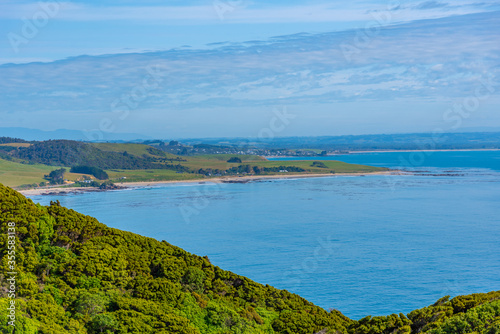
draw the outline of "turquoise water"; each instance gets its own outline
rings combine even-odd
[[[482,168],[500,171],[500,151],[446,151],[438,152],[434,151],[410,152],[384,152],[362,153],[356,153],[323,157],[308,158],[302,160],[337,160],[349,163],[364,164],[380,167],[400,168],[411,169],[419,169],[424,167],[445,168]],[[273,160],[295,160],[298,158],[278,158]]]
[[[213,264],[251,278],[258,282],[290,290],[325,308],[336,308],[353,319],[369,315],[385,315],[396,312],[406,312],[429,305],[442,296],[500,290],[500,253],[497,248],[500,238],[500,173],[498,152],[438,152],[428,157],[421,166],[411,168],[426,172],[415,175],[397,176],[335,177],[255,182],[244,184],[182,184],[118,191],[61,196],[39,196],[32,199],[45,204],[58,198],[63,205],[96,217],[107,225],[167,241],[199,255],[207,255]],[[394,153],[346,155],[353,162],[396,167]]]

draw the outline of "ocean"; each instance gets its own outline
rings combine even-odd
[[[430,305],[443,296],[493,291],[500,289],[500,151],[463,151],[459,152],[389,153],[367,153],[317,158],[411,170],[415,174],[396,176],[375,175],[361,176],[338,176],[303,179],[280,179],[251,182],[246,184],[174,184],[116,191],[65,195],[31,197],[35,202],[46,204],[57,199],[65,206],[95,217],[109,226],[166,241],[198,255],[207,255],[213,264],[257,281],[296,293],[326,309],[337,309],[352,318],[407,312]]]

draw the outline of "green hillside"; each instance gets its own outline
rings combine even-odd
[[[27,147],[19,147],[16,149],[11,149],[2,153],[14,158],[19,159],[27,162],[57,166],[85,166],[98,167],[104,169],[111,169],[115,168],[126,169],[176,169],[174,165],[167,163],[167,154],[152,147],[145,145],[140,145],[141,147],[135,144],[103,144],[100,149],[98,144],[92,144],[81,142],[65,140],[48,140],[50,141],[36,142]],[[156,154],[148,154],[148,149]],[[128,153],[127,149],[130,149],[132,153]]]
[[[49,166],[37,164],[38,165],[30,165],[13,162],[0,159],[0,182],[8,186],[18,186],[24,184],[40,183],[44,181],[43,176],[50,173],[55,168]]]
[[[0,137],[4,143],[0,144],[0,182],[9,186],[20,187],[34,186],[44,181],[43,176],[58,168],[65,167],[68,171],[75,166],[89,170],[93,168],[103,169],[109,175],[112,182],[163,181],[174,181],[200,179],[216,177],[251,175],[259,176],[264,175],[303,174],[366,173],[384,171],[389,169],[350,164],[338,161],[317,162],[296,160],[292,161],[270,161],[257,155],[231,154],[213,154],[190,156],[181,156],[168,153],[150,145],[129,143],[89,143],[66,140],[54,140],[27,143],[19,142],[12,138]],[[67,173],[63,178],[73,181],[81,179],[81,175]],[[237,163],[229,161],[236,159]]]
[[[0,183],[10,187],[30,186],[48,181],[43,177],[51,173],[49,172],[62,167],[56,166],[50,166],[39,164],[28,164],[5,160],[0,158]],[[64,178],[70,181],[75,181],[82,178],[83,174],[66,172]],[[166,172],[172,172],[175,174],[172,170]]]
[[[129,154],[139,157],[164,157],[170,159],[174,159],[178,156],[164,152],[163,152],[151,146],[143,144],[125,143],[92,143],[91,145],[102,151],[109,152],[116,152],[121,153],[126,152]]]
[[[35,204],[10,188],[0,185],[0,267],[0,329],[2,333],[14,333],[9,323],[9,306],[15,290],[15,333],[41,333],[51,334],[68,333],[170,333],[271,333],[302,334],[325,333],[430,333],[437,334],[470,333],[492,334],[500,333],[500,292],[458,297],[451,300],[445,298],[428,307],[405,315],[401,314],[384,317],[368,317],[358,321],[351,320],[335,310],[328,312],[289,292],[262,285],[212,265],[207,257],[196,256],[168,243],[107,227],[91,217],[83,215],[54,203],[47,207]],[[12,271],[16,272],[14,289],[10,280]]]

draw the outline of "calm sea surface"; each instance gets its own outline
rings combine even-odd
[[[118,191],[61,196],[36,196],[32,200],[45,204],[57,199],[65,206],[95,217],[109,226],[164,240],[199,255],[208,255],[212,263],[265,284],[292,291],[325,308],[334,308],[353,318],[409,311],[429,305],[443,296],[500,290],[500,151],[488,152],[440,152],[416,154],[404,153],[378,153],[346,155],[324,158],[377,166],[400,167],[421,172],[416,175],[397,176],[335,177],[255,182],[244,184],[182,184]]]

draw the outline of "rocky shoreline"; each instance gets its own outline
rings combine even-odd
[[[328,177],[351,176],[385,175],[400,175],[405,172],[395,170],[390,170],[390,171],[359,173],[318,174],[301,174],[281,175],[249,176],[225,178],[212,178],[188,180],[176,181],[162,181],[140,182],[131,182],[114,184],[112,187],[106,187],[105,189],[92,187],[66,187],[42,188],[26,190],[20,190],[19,192],[26,196],[49,196],[75,194],[91,192],[98,192],[120,190],[164,185],[169,184],[196,183],[202,184],[207,183],[245,183],[276,179],[296,179],[309,178]]]

